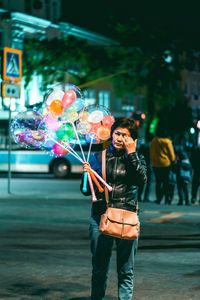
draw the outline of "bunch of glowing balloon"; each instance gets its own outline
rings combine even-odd
[[[53,154],[62,155],[62,151],[60,151],[63,146],[63,143],[69,143],[69,141],[71,145],[71,140],[75,138],[79,143],[79,139],[76,132],[75,124],[74,124],[79,117],[79,113],[83,112],[84,106],[84,98],[82,93],[80,89],[76,86],[72,84],[66,83],[59,83],[54,85],[50,88],[45,96],[43,105],[42,110],[43,115],[46,116],[41,126],[42,130],[46,130],[47,136],[45,142],[42,146],[44,151],[46,144],[49,151]],[[51,149],[53,142],[52,138],[57,144],[62,142],[62,147],[55,146]],[[80,144],[81,150],[82,152],[82,148]]]
[[[43,118],[43,116],[36,111],[32,110],[25,110],[27,111],[20,112],[15,116],[11,123],[11,133],[14,140],[14,141],[22,147],[24,147],[28,149],[32,149],[39,148],[45,137],[45,132],[42,130],[38,129],[41,122]]]
[[[85,104],[83,95],[80,89],[76,86],[72,84],[66,83],[58,83],[60,84],[56,84],[50,88],[45,97],[44,103],[43,108],[44,106],[44,113],[45,115],[49,115],[53,118],[55,119],[59,118],[60,120],[67,121],[65,120],[74,122],[75,121],[79,118],[79,114],[84,108]]]
[[[48,150],[50,154],[61,156],[70,153],[81,161],[85,161],[85,157],[78,135],[76,130],[75,123],[79,118],[79,114],[84,110],[84,102],[83,95],[80,89],[74,85],[66,83],[60,83],[51,87],[46,96],[43,107],[43,115],[47,117],[41,126],[42,130],[44,130],[47,134],[44,142],[41,146],[43,150]],[[76,140],[80,147],[82,153],[83,159],[73,150],[73,145],[72,141]],[[92,181],[90,181],[91,190],[94,190],[92,186]]]
[[[97,144],[102,143],[106,141],[110,138],[111,128],[111,127],[114,122],[114,117],[112,116],[107,108],[102,106],[89,106],[85,108],[85,110],[80,113],[79,117],[79,121],[77,125],[77,130],[80,136],[81,134],[89,144],[89,149],[87,159],[88,163],[89,159],[92,144]],[[87,177],[88,175],[86,171],[84,175],[83,188],[84,193],[87,189]]]

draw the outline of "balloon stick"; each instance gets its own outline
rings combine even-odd
[[[93,185],[92,180],[89,173],[88,174],[88,179],[91,191],[92,195],[92,201],[94,202],[98,201],[97,200],[94,189]]]
[[[104,192],[104,190],[99,183],[94,174],[94,172],[93,174],[91,170],[89,170],[89,173],[92,179],[96,185],[100,193]]]

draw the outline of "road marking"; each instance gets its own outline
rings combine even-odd
[[[170,219],[172,219],[180,217],[184,215],[184,213],[171,212],[171,213],[164,215],[158,218],[149,219],[148,222],[159,223],[163,223]]]

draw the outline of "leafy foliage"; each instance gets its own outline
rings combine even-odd
[[[119,24],[113,28],[113,38],[120,43],[108,48],[89,44],[86,40],[78,39],[72,36],[64,39],[43,40],[31,39],[25,40],[24,46],[23,65],[26,84],[28,84],[34,74],[42,75],[43,86],[44,91],[49,84],[56,82],[69,81],[77,85],[84,84],[93,80],[113,74],[118,74],[111,79],[114,85],[116,94],[122,96],[128,93],[139,94],[145,94],[145,101],[147,120],[147,132],[151,123],[154,118],[162,118],[169,122],[169,131],[171,135],[176,131],[187,130],[190,123],[190,111],[188,107],[188,100],[183,97],[180,87],[180,75],[183,68],[187,68],[192,69],[194,64],[194,50],[189,48],[185,41],[167,31],[162,30],[158,27],[146,27],[138,23],[135,19],[131,19],[125,24]],[[182,117],[187,118],[188,122],[185,122],[185,127],[179,125],[183,123]],[[185,61],[183,53],[186,53],[187,58]],[[174,130],[170,127],[173,123]],[[180,105],[184,102],[184,108]]]
[[[163,119],[168,125],[168,131],[170,135],[173,135],[188,129],[191,124],[191,112],[188,106],[188,100],[183,95],[180,84],[181,76],[181,72],[183,68],[188,67],[188,61],[192,69],[195,57],[194,56],[195,51],[189,48],[185,41],[167,31],[162,30],[158,27],[147,27],[137,23],[136,19],[131,19],[125,24],[118,24],[115,34],[116,41],[117,39],[120,45],[117,50],[124,68],[128,72],[118,77],[114,78],[116,88],[120,89],[120,92],[131,92],[135,94],[141,93],[145,94],[145,103],[147,115],[147,131],[149,130],[152,120],[157,117]],[[184,52],[188,59],[184,59]],[[183,118],[187,119],[184,124]]]
[[[77,39],[70,35],[67,39],[59,39],[47,40],[47,39],[40,41],[36,39],[26,39],[24,45],[23,65],[24,69],[24,74],[26,85],[30,82],[33,74],[42,75],[44,90],[50,84],[57,82],[61,82],[66,81],[66,77],[70,77],[70,81],[77,85],[81,84],[99,77],[104,76],[110,73],[111,68],[109,52],[105,48],[88,44],[86,40]]]

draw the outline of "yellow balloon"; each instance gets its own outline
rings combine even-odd
[[[82,111],[81,113],[80,111],[79,118],[81,121],[87,121],[89,116],[89,113],[86,111]]]

